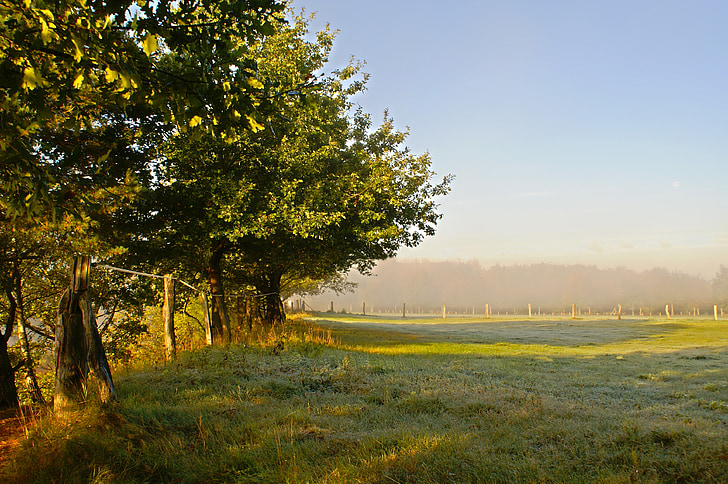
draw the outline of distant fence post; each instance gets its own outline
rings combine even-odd
[[[531,303],[528,303],[528,312],[529,318],[532,318],[532,307]]]
[[[362,305],[362,313],[365,317],[366,313],[366,302],[363,302]]]
[[[490,312],[489,305],[487,302],[485,305],[485,318],[489,318]]]
[[[572,319],[576,319],[576,314],[575,303],[573,303],[572,306]]]
[[[403,307],[402,316],[404,318],[406,318],[406,303],[403,303]]]
[[[669,305],[668,303],[665,307],[666,314],[668,319],[671,319],[671,315]]]
[[[446,306],[444,303],[442,306],[442,316],[444,320],[446,317]]]
[[[618,304],[618,319],[622,320],[621,319],[622,313],[622,305],[620,304]]]
[[[718,310],[717,305],[714,305],[714,320],[718,321]]]
[[[174,320],[174,304],[175,296],[174,289],[175,283],[173,277],[167,274],[164,278],[164,301],[162,309],[164,324],[164,337],[167,361],[171,361],[175,359],[176,353],[176,346]]]

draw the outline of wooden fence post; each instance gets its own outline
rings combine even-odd
[[[164,337],[166,353],[166,360],[171,361],[175,359],[176,355],[176,344],[174,319],[175,283],[171,274],[164,276],[164,301],[162,310],[164,325]]]
[[[212,332],[210,312],[209,304],[207,294],[203,292],[201,292],[204,316],[204,326],[205,330],[206,342],[208,346],[213,344]]]
[[[573,303],[572,306],[572,319],[574,319],[576,318],[576,314],[575,303]]]
[[[489,305],[487,302],[485,305],[485,318],[489,318],[490,312]]]
[[[618,319],[622,320],[621,319],[622,313],[622,306],[620,303],[618,306]]]
[[[665,307],[666,314],[668,319],[671,319],[671,315],[669,305],[668,303]]]
[[[58,309],[58,321],[56,327],[54,350],[56,362],[54,410],[59,416],[65,416],[85,400],[85,391],[89,374],[95,379],[98,385],[100,399],[105,402],[117,399],[109,366],[91,307],[91,302],[88,293],[91,257],[83,256],[74,259],[70,276],[70,284],[61,297]]]
[[[404,318],[406,318],[406,303],[403,303],[403,307],[402,316]]]
[[[532,307],[531,303],[528,303],[528,310],[529,318],[532,318]]]
[[[446,306],[444,303],[442,306],[442,318],[445,319],[446,317]]]
[[[714,320],[718,321],[718,310],[717,305],[714,305]]]
[[[363,302],[362,305],[362,313],[365,317],[366,315],[366,302]]]

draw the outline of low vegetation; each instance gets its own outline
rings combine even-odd
[[[537,321],[453,319],[402,320],[320,314],[320,318],[293,322],[284,331],[248,335],[245,342],[224,347],[192,349],[181,353],[173,364],[164,364],[152,354],[115,370],[120,404],[93,407],[64,423],[37,414],[14,420],[15,434],[5,432],[0,471],[1,482],[318,482],[322,483],[575,482],[726,482],[728,470],[728,322],[705,319],[541,320]]]

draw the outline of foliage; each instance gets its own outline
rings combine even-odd
[[[407,134],[396,130],[386,114],[382,126],[372,130],[369,116],[353,108],[350,98],[365,88],[366,75],[358,80],[359,66],[353,63],[329,76],[316,75],[324,66],[335,37],[327,30],[317,33],[314,41],[306,41],[307,20],[301,17],[261,43],[256,49],[260,78],[274,84],[295,85],[315,80],[311,88],[301,94],[301,99],[281,100],[280,115],[267,118],[267,131],[246,133],[238,143],[223,143],[212,138],[177,137],[172,140],[169,158],[164,164],[163,185],[155,193],[161,199],[154,205],[160,217],[170,221],[163,236],[192,246],[175,253],[196,253],[198,260],[207,260],[200,251],[200,241],[209,240],[227,254],[227,267],[239,287],[254,285],[261,294],[274,294],[269,304],[279,306],[281,297],[298,281],[327,279],[356,265],[365,272],[375,260],[393,256],[399,247],[417,245],[424,236],[433,234],[438,218],[434,198],[449,191],[449,176],[439,184],[432,184],[429,155],[413,156],[403,144]]]
[[[0,101],[3,122],[0,132],[0,149],[4,162],[0,170],[0,208],[8,216],[27,215],[33,217],[59,209],[77,208],[78,202],[69,205],[64,187],[88,183],[95,187],[114,187],[105,177],[111,148],[71,169],[42,155],[36,144],[39,135],[60,131],[71,132],[80,137],[96,134],[105,113],[146,105],[180,130],[197,129],[235,139],[235,126],[258,128],[253,111],[265,110],[276,86],[265,86],[256,80],[254,61],[242,55],[253,38],[269,33],[283,4],[273,0],[227,1],[147,1],[63,0],[11,0],[0,4]],[[214,129],[219,124],[227,126],[224,133]],[[243,123],[231,123],[242,117]]]

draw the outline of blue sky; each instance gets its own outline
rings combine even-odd
[[[408,144],[414,152],[430,152],[436,172],[455,174],[452,193],[441,200],[442,219],[436,235],[415,248],[400,251],[400,259],[479,259],[483,265],[543,262],[596,264],[604,267],[625,266],[639,270],[657,266],[712,278],[721,264],[728,265],[728,29],[728,2],[651,0],[629,1],[463,1],[452,3],[416,0],[295,0],[292,7],[316,14],[313,31],[328,23],[339,31],[330,68],[344,66],[351,56],[366,62],[365,71],[371,74],[367,92],[354,99],[378,121],[386,108],[399,128],[411,128]]]

